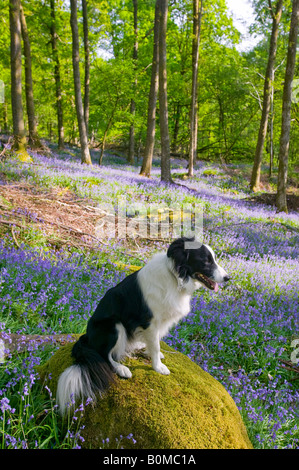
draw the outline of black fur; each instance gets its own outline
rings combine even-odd
[[[137,281],[137,271],[127,277],[116,286],[108,290],[99,303],[93,315],[89,320],[87,326],[86,334],[80,337],[77,343],[72,347],[72,355],[75,359],[75,363],[83,366],[87,374],[90,373],[91,382],[95,390],[100,391],[104,391],[114,378],[113,371],[109,363],[108,355],[115,345],[118,338],[118,334],[116,328],[116,323],[121,323],[125,328],[129,340],[138,326],[145,329],[149,326],[152,317],[152,313],[145,303]]]
[[[91,387],[92,392],[94,395],[99,392],[102,392],[108,388],[115,380],[115,376],[109,364],[99,352],[88,344],[88,338],[86,334],[81,336],[72,349],[72,355],[75,359],[76,364],[80,365],[82,372],[82,376],[84,383],[84,387],[87,391]]]
[[[176,270],[181,278],[185,281],[187,281],[189,277],[194,278],[195,273],[200,272],[213,280],[213,274],[217,266],[209,250],[205,245],[201,245],[192,238],[182,237],[171,244],[167,252],[167,256],[172,258],[174,261]],[[191,243],[194,244],[194,248],[187,248]]]
[[[132,375],[129,369],[118,362],[126,351],[127,341],[136,340],[136,330],[140,329],[137,336],[137,341],[141,332],[141,342],[145,342],[150,354],[154,370],[165,375],[171,373],[161,361],[159,346],[159,335],[163,336],[173,323],[172,312],[176,312],[176,321],[188,314],[185,301],[177,300],[174,306],[170,299],[166,301],[167,308],[162,301],[166,291],[173,298],[179,299],[184,298],[188,299],[196,288],[199,272],[211,279],[216,278],[214,284],[210,281],[198,280],[212,290],[217,284],[228,280],[226,273],[215,261],[212,250],[207,246],[194,242],[194,238],[184,238],[176,239],[169,247],[166,256],[159,257],[149,262],[147,266],[128,276],[116,286],[108,290],[99,303],[94,313],[88,322],[86,332],[75,344],[72,349],[72,355],[76,363],[61,374],[58,384],[57,397],[63,413],[67,401],[72,394],[75,400],[80,396],[90,396],[94,398],[96,394],[105,391],[114,380],[114,372],[123,377],[128,378]],[[180,290],[178,278],[182,278],[184,286],[189,285],[190,292]],[[156,268],[159,281],[159,286],[155,281]],[[153,311],[148,307],[147,302],[152,305]],[[168,262],[167,257],[172,259],[174,263]],[[188,247],[187,242],[195,244]]]

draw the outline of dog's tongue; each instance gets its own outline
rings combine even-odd
[[[215,282],[214,291],[217,292],[218,292],[218,289],[219,287],[217,282]]]

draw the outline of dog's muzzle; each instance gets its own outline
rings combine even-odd
[[[199,273],[195,273],[194,276],[197,280],[206,286],[207,288],[216,292],[218,291],[219,287],[218,283],[214,281],[206,276],[198,272]]]

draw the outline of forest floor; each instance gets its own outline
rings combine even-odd
[[[74,246],[84,246],[85,241],[82,237],[88,238],[88,242],[92,244],[94,229],[96,222],[100,215],[99,211],[93,202],[79,197],[73,192],[69,190],[62,190],[58,188],[50,188],[44,190],[26,182],[16,182],[13,184],[0,185],[0,215],[3,217],[0,223],[5,224],[10,223],[14,226],[26,231],[26,227],[29,223],[32,229],[42,229],[43,234],[53,247],[60,248],[66,244],[74,244]],[[5,175],[2,175],[2,181],[6,180]],[[15,234],[14,235],[15,243],[18,243]]]

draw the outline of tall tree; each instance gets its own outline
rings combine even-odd
[[[203,0],[201,0],[201,5],[199,10],[199,0],[193,0],[193,29],[192,52],[192,87],[191,100],[190,123],[190,141],[189,158],[188,175],[189,177],[193,176],[193,172],[194,162],[196,158],[197,148],[197,140],[198,118],[198,60],[199,52],[200,32],[201,20],[203,4]]]
[[[138,0],[133,0],[133,5],[134,27],[134,35],[133,58],[133,64],[136,76],[136,64],[138,56]],[[129,146],[128,159],[129,163],[134,164],[135,144],[135,135],[134,122],[132,122],[130,127],[129,140]],[[136,109],[136,105],[135,100],[132,96],[131,100],[131,104],[130,109],[132,117],[132,120],[134,120]],[[137,77],[135,76],[133,87],[133,92],[135,96],[137,85]]]
[[[77,9],[77,0],[71,0],[71,15],[72,43],[72,53],[73,67],[74,83],[75,97],[77,118],[79,130],[81,150],[81,163],[92,164],[88,146],[88,141],[87,137],[82,98],[81,89],[80,71],[79,64],[79,36],[78,32]]]
[[[161,180],[167,182],[171,182],[170,159],[170,145],[168,121],[168,112],[167,89],[167,68],[166,45],[167,19],[168,15],[168,0],[157,0],[159,5],[160,22],[159,43],[159,108],[161,147]]]
[[[11,100],[12,106],[13,128],[14,139],[13,140],[13,148],[18,152],[26,152],[26,139],[23,115],[22,94],[22,65],[21,42],[20,2],[20,0],[10,0],[9,5],[10,29],[10,44],[11,66]]]
[[[90,85],[90,48],[89,44],[88,25],[88,17],[87,2],[86,0],[82,0],[83,27],[84,50],[85,54],[85,60],[84,67],[85,65],[84,84],[84,116],[87,136],[88,136],[89,122],[89,107]]]
[[[37,128],[37,123],[35,113],[33,93],[32,68],[31,51],[29,36],[26,21],[25,15],[21,4],[20,7],[21,31],[22,32],[24,55],[25,59],[25,90],[27,110],[29,132],[29,136],[28,143],[32,148],[41,148],[42,146],[38,135]]]
[[[264,85],[263,99],[262,112],[257,143],[255,153],[254,161],[251,178],[250,185],[251,190],[256,191],[259,189],[260,181],[261,166],[264,144],[267,132],[268,120],[270,111],[271,91],[274,79],[274,70],[277,47],[277,41],[279,29],[279,24],[281,19],[283,0],[277,0],[275,11],[274,10],[271,0],[269,0],[269,10],[272,17],[272,30],[271,34],[268,61],[265,78]]]
[[[145,150],[140,174],[145,176],[150,177],[151,172],[155,138],[156,108],[158,91],[159,79],[159,43],[160,21],[159,3],[156,0],[155,11],[154,29],[153,52],[151,80],[148,102],[147,123],[147,130]]]
[[[291,115],[292,89],[292,85],[294,76],[296,60],[296,51],[299,28],[299,0],[293,0],[292,7],[292,12],[289,36],[287,59],[283,94],[282,115],[282,121],[280,142],[279,157],[278,179],[277,186],[277,193],[276,202],[277,210],[287,212],[286,188],[287,184],[288,164],[288,159],[290,139]]]
[[[63,114],[62,95],[61,88],[60,65],[57,46],[56,20],[55,15],[55,0],[50,0],[51,16],[51,24],[50,28],[51,38],[52,51],[54,60],[54,72],[56,92],[56,104],[57,114],[58,136],[58,148],[63,150],[64,146],[64,137]]]

